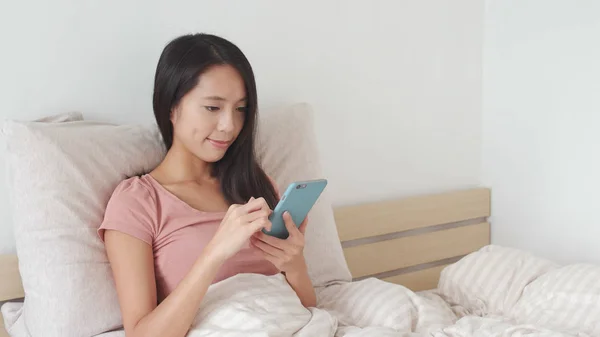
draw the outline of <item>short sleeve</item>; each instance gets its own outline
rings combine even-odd
[[[113,193],[107,205],[103,221],[97,233],[104,242],[104,234],[106,230],[115,230],[127,234],[152,245],[153,241],[156,236],[157,222],[157,208],[155,200],[148,189],[137,176],[126,180],[119,184]]]

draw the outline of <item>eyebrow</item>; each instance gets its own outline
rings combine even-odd
[[[203,97],[208,100],[222,101],[226,101],[226,99],[222,97],[218,96],[206,96],[208,97]],[[244,97],[237,101],[240,102],[248,100],[246,99],[248,98]]]

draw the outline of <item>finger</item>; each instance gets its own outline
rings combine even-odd
[[[249,225],[251,229],[252,234],[256,234],[257,233],[264,228],[268,231],[270,231],[272,227],[272,224],[268,219],[264,218],[260,218],[251,222]]]
[[[261,210],[263,209],[261,205],[260,199],[255,199],[243,205],[241,205],[235,209],[235,214],[239,217],[243,216],[250,213]],[[269,211],[271,210],[266,210]]]
[[[231,215],[239,209],[241,205],[236,204],[232,204],[228,209],[224,217],[224,220],[228,219]]]
[[[299,231],[303,234],[305,234],[306,229],[308,222],[308,218],[305,218],[301,224],[299,228]]]
[[[267,220],[268,222],[268,217],[270,214],[269,212],[262,210],[257,210],[244,215],[242,215],[240,220],[244,223],[251,223],[257,220],[262,219]]]
[[[285,255],[285,252],[282,250],[267,244],[255,238],[251,238],[251,243],[259,249],[264,252],[274,257],[279,258],[280,258]]]
[[[268,261],[275,266],[278,270],[280,268],[276,266],[279,266],[280,264],[280,260],[277,258],[267,253],[262,251],[259,248],[259,252],[263,257],[264,259]]]
[[[260,205],[260,209],[268,211],[272,211],[271,210],[268,204],[264,198],[258,198],[260,199],[255,199],[259,201]]]
[[[257,198],[259,199],[254,199],[242,206],[244,212],[249,213],[253,211],[260,210],[270,210],[264,198]]]
[[[292,218],[290,213],[286,211],[283,215],[283,217],[286,229],[287,229],[290,236],[294,236],[300,233],[294,222]]]
[[[289,242],[286,241],[273,236],[271,236],[261,232],[258,232],[253,236],[257,239],[267,244],[282,250],[286,250],[289,246]]]

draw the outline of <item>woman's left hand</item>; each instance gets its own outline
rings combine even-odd
[[[306,264],[303,253],[304,245],[304,235],[307,224],[307,219],[304,220],[299,227],[295,225],[289,213],[285,212],[283,216],[284,221],[289,234],[288,239],[280,239],[276,237],[270,236],[262,232],[255,233],[251,239],[251,244],[259,250],[265,258],[278,268],[281,272],[288,273],[306,272]]]

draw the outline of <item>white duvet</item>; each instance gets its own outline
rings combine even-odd
[[[254,274],[240,274],[212,286],[207,293],[190,331],[187,337],[216,336],[232,337],[243,336],[291,336],[298,337],[321,336],[333,336],[337,326],[336,319],[324,310],[314,308],[308,309],[303,306],[292,289],[281,274],[273,276],[265,276]]]
[[[305,309],[282,275],[268,276],[242,274],[224,281],[211,287],[187,337],[222,336],[226,337],[257,336],[288,336],[292,337],[325,336],[339,337],[386,336],[485,337],[587,336],[585,334],[569,335],[529,325],[520,325],[508,318],[468,316],[458,318],[450,305],[434,292],[415,293],[401,286],[373,279],[330,286],[318,291],[319,308]]]
[[[213,336],[234,337],[242,336],[305,337],[313,336],[358,337],[368,336],[381,337],[403,336],[460,337],[600,337],[600,267],[583,264],[560,266],[513,249],[489,246],[444,269],[437,290],[415,293],[404,287],[375,279],[336,284],[317,289],[318,308],[305,308],[282,275],[268,276],[253,274],[241,274],[212,285],[209,289],[187,337]],[[6,318],[19,309],[17,303],[1,307]],[[28,336],[27,332],[21,327],[14,325],[10,336]],[[101,337],[124,337],[123,331],[114,331]]]
[[[560,266],[522,251],[496,246],[487,246],[444,269],[437,290],[415,293],[404,287],[375,279],[336,284],[317,289],[318,308],[307,309],[303,307],[283,276],[239,275],[211,287],[188,336],[320,336],[351,337],[374,336],[378,337],[397,336],[466,337],[563,337],[572,336],[583,337],[600,336],[600,267],[583,264]]]

